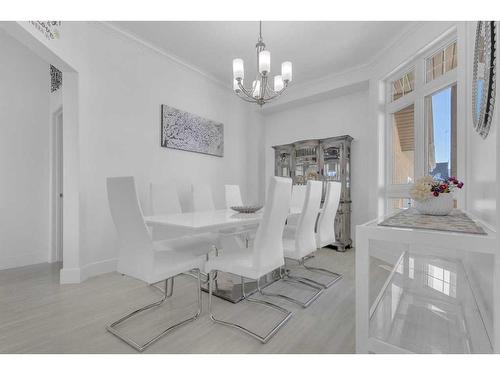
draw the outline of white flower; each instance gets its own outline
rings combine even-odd
[[[431,176],[424,176],[426,177],[419,178],[413,185],[410,191],[410,195],[414,200],[419,201],[424,201],[432,197],[431,186],[435,182]]]

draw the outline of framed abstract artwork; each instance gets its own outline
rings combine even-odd
[[[176,149],[212,155],[222,157],[224,152],[224,126],[222,123],[210,120],[194,114],[171,107],[167,105],[161,105],[161,147],[171,148]]]

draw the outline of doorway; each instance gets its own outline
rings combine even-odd
[[[52,207],[51,211],[52,235],[52,246],[51,262],[62,262],[63,258],[63,110],[61,106],[52,116],[52,155],[51,178],[52,184],[51,195]]]

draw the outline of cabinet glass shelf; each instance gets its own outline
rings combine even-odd
[[[371,309],[369,341],[375,340],[379,349],[387,344],[387,352],[393,352],[393,348],[400,348],[401,352],[424,353],[492,353],[492,346],[464,268],[459,259],[447,259],[431,255],[414,254],[410,252],[403,252]],[[376,352],[384,352],[383,349]]]

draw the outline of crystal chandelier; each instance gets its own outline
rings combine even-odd
[[[240,58],[233,59],[233,89],[240,98],[246,101],[256,103],[261,106],[280,96],[284,91],[292,80],[292,63],[288,61],[283,62],[281,66],[281,75],[274,76],[273,89],[269,85],[269,80],[271,68],[271,64],[270,51],[266,50],[262,37],[262,21],[259,22],[259,37],[256,45],[257,57],[257,76],[249,90],[244,87],[244,61]]]

